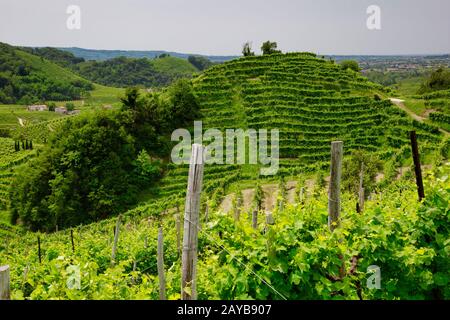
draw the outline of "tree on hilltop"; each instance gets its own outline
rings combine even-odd
[[[277,50],[277,42],[276,42],[267,41],[262,44],[261,50],[263,54],[264,55],[268,55],[272,54],[281,53],[281,51],[279,50]]]
[[[245,42],[243,46],[242,53],[244,57],[250,56],[254,56],[255,54],[252,50],[251,46],[251,42]]]

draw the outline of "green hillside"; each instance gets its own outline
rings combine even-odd
[[[424,154],[438,148],[443,138],[436,127],[415,121],[404,112],[386,100],[380,99],[383,94],[381,86],[374,84],[358,74],[349,70],[343,71],[337,64],[318,58],[309,52],[242,58],[213,67],[192,80],[202,113],[204,130],[211,128],[240,128],[265,129],[278,128],[280,132],[280,168],[277,175],[294,176],[329,168],[330,142],[334,140],[343,140],[347,156],[357,149],[373,154],[384,162],[399,166],[410,156],[409,130],[416,129]],[[230,184],[242,185],[245,180],[257,180],[265,177],[259,176],[259,170],[253,165],[237,166],[233,165],[207,166],[205,173],[205,189],[214,193],[213,199],[220,199]],[[162,196],[182,197],[185,191],[188,168],[178,166],[169,171],[157,191]]]
[[[109,60],[101,61],[88,61],[76,64],[72,66],[73,70],[84,77],[94,82],[108,86],[123,87],[133,86],[158,87],[168,85],[176,79],[184,77],[191,77],[193,73],[198,70],[187,61],[181,58],[171,57],[157,58],[152,60],[145,58],[137,59],[122,57],[118,57]]]
[[[61,183],[53,195],[38,202],[41,209],[57,197],[62,205],[85,203],[78,190],[98,181],[98,176],[89,171],[97,156],[105,172],[110,172],[114,162],[133,156],[132,149],[124,149],[120,155],[108,149],[112,140],[136,124],[162,123],[166,130],[169,124],[161,121],[177,111],[186,116],[178,107],[187,86],[199,105],[205,130],[209,128],[280,129],[281,168],[275,177],[259,176],[259,165],[206,165],[201,200],[201,224],[198,249],[198,299],[448,299],[448,205],[449,201],[448,180],[449,166],[442,161],[447,154],[449,143],[435,126],[413,120],[403,111],[385,99],[384,89],[356,73],[307,52],[243,58],[212,67],[192,80],[192,89],[187,81],[178,82],[178,92],[172,87],[145,95],[129,94],[127,102],[137,122],[121,127],[120,119],[107,112],[97,114],[97,126],[83,126],[92,120],[86,115],[80,128],[72,127],[69,120],[63,128],[70,143],[52,144],[41,152],[50,154],[53,147],[62,157],[35,157],[42,150],[14,151],[12,139],[0,139],[0,237],[0,259],[11,266],[12,299],[157,299],[156,239],[159,226],[164,232],[164,254],[168,299],[180,299],[181,255],[176,241],[183,236],[177,229],[177,214],[182,213],[189,167],[164,163],[164,175],[158,184],[142,192],[140,204],[121,214],[119,242],[115,259],[110,256],[117,219],[111,218],[61,231],[66,221],[59,221],[59,232],[50,233],[58,227],[45,210],[31,212],[50,225],[46,234],[30,232],[2,221],[9,219],[6,209],[11,207],[10,185],[26,179],[47,186],[46,178],[61,166],[72,165],[80,169],[88,183],[64,190],[64,179],[78,180],[80,175],[74,174],[52,181],[52,186]],[[367,198],[363,214],[355,211],[356,195],[342,186],[342,206],[340,226],[331,233],[327,225],[327,188],[325,179],[330,165],[330,143],[333,139],[344,141],[343,186],[356,176],[350,169],[357,151],[381,161],[380,181],[371,181],[376,186],[366,190]],[[412,170],[396,169],[412,165],[408,133],[412,129],[417,131],[423,164],[436,164],[430,172],[424,172],[426,198],[419,203]],[[27,127],[31,136],[42,144],[63,121],[57,119]],[[361,285],[367,278],[367,267],[375,264],[382,269],[383,290],[373,290]],[[72,266],[79,266],[83,275],[79,290],[66,289]],[[31,167],[48,169],[49,175],[26,177],[36,171],[25,171],[17,178],[18,167],[32,157]],[[120,91],[98,86],[94,98],[105,102]],[[117,208],[109,194],[103,191],[96,199],[102,205]],[[34,185],[21,194],[24,203],[36,199]],[[121,148],[135,139],[127,136],[112,149]],[[41,245],[41,258],[35,249],[37,235]],[[167,132],[161,131],[151,139],[163,138]],[[148,143],[147,130],[139,138]],[[78,145],[84,145],[85,153],[79,153]],[[111,153],[92,153],[93,148]],[[268,221],[267,211],[271,211],[273,222]],[[180,119],[169,117],[170,125]],[[148,115],[149,110],[162,112]]]
[[[45,59],[15,48],[6,44],[0,43],[0,103],[7,104],[28,104],[41,101],[52,100],[70,100],[79,99],[89,91],[93,89],[92,84],[72,72],[57,65]]]
[[[195,67],[190,63],[187,60],[175,57],[169,56],[165,56],[167,57],[158,58],[151,60],[154,67],[158,72],[167,74],[174,78],[193,76],[191,75],[199,70]]]

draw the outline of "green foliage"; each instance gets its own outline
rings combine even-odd
[[[73,103],[69,102],[65,104],[65,106],[67,110],[68,112],[69,110],[69,112],[74,110],[75,109],[75,105]]]
[[[426,93],[438,90],[446,90],[450,89],[450,70],[447,68],[443,68],[441,67],[431,73],[427,79],[423,82],[418,92],[420,94]]]
[[[153,160],[144,148],[138,155],[134,163],[134,167],[136,178],[139,184],[140,185],[145,187],[149,185],[154,181],[158,180],[161,176],[162,172],[162,166],[161,162],[157,160]]]
[[[250,42],[245,42],[247,43],[244,43],[242,51],[242,54],[244,57],[253,56],[256,54],[252,51],[251,44]]]
[[[63,67],[71,67],[72,65],[80,63],[85,61],[86,59],[74,56],[71,52],[69,52],[50,47],[36,48],[23,47],[24,48],[19,48],[31,54],[39,56],[44,58]]]
[[[261,47],[261,52],[262,50],[263,55],[269,55],[278,53],[282,53],[281,52],[280,50],[277,50],[277,43],[275,42],[267,41],[263,43]]]
[[[174,57],[167,56],[152,60],[145,58],[135,59],[133,58],[119,57],[104,61],[89,61],[77,64],[73,66],[73,70],[89,80],[108,86],[127,87],[132,86],[159,87],[167,85],[179,78],[186,77],[190,77],[197,69],[185,60]]]
[[[342,188],[356,195],[358,195],[360,179],[360,174],[362,163],[363,165],[363,186],[366,194],[370,194],[373,190],[376,183],[375,179],[377,175],[383,168],[383,164],[376,155],[364,152],[359,150],[353,150],[350,157],[344,160],[342,171]]]
[[[14,216],[18,217],[25,226],[31,229],[52,230],[56,226],[65,227],[99,219],[124,211],[135,199],[136,188],[132,183],[132,178],[129,173],[133,170],[132,162],[136,153],[132,137],[128,134],[126,129],[132,120],[125,114],[116,114],[103,112],[90,117],[83,117],[66,121],[52,138],[49,145],[45,146],[40,155],[21,169],[13,181],[11,189],[11,210]]]
[[[170,149],[170,134],[174,128],[187,126],[198,112],[198,107],[189,82],[181,80],[161,94],[157,93],[141,97],[137,89],[128,89],[123,100],[123,109],[115,111],[100,111],[70,118],[59,125],[36,159],[27,163],[14,178],[10,190],[11,214],[32,230],[53,230],[56,225],[62,228],[105,218],[124,211],[136,202],[140,188],[147,188],[155,184],[161,175],[162,167],[158,160],[152,160],[151,156],[167,157]]]
[[[356,72],[360,72],[361,71],[357,61],[353,60],[344,60],[340,62],[340,65],[343,70],[347,70],[348,69],[352,70]]]
[[[202,56],[192,56],[192,55],[188,57],[188,61],[195,67],[200,71],[201,71],[205,70],[214,65],[214,63],[207,58]]]
[[[332,234],[327,227],[327,197],[323,194],[317,199],[309,198],[303,206],[289,205],[282,212],[274,212],[275,223],[264,233],[262,228],[253,231],[250,220],[244,212],[236,223],[231,215],[210,211],[209,222],[203,225],[199,238],[199,252],[197,270],[197,289],[199,299],[223,299],[228,300],[251,299],[280,299],[284,297],[291,300],[317,299],[381,300],[449,299],[450,231],[448,221],[450,194],[448,188],[448,167],[436,176],[425,176],[427,195],[422,203],[417,202],[416,189],[413,182],[401,181],[390,186],[383,193],[383,201],[367,200],[364,215],[354,211],[354,198],[347,194],[343,196],[343,207],[340,226]],[[177,253],[175,219],[171,215],[158,221],[126,214],[121,229],[115,267],[110,264],[114,219],[74,229],[75,252],[72,252],[69,230],[40,236],[44,261],[40,265],[36,252],[36,233],[21,233],[7,226],[3,229],[9,234],[8,240],[0,243],[0,259],[11,266],[11,290],[13,299],[158,299],[158,288],[156,264],[156,253],[158,225],[163,226],[167,295],[169,299],[180,299],[181,259]],[[370,275],[367,268],[372,265],[379,266],[381,274],[381,289],[370,289],[367,285]],[[72,288],[74,266],[80,269],[80,288]],[[344,266],[343,278],[339,270]],[[133,261],[137,262],[133,272]]]
[[[93,88],[91,83],[52,63],[6,44],[0,43],[0,103],[10,103],[28,104],[48,100],[60,101],[61,100],[72,100],[80,98]]]

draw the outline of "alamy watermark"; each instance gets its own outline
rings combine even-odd
[[[372,289],[381,289],[381,270],[379,266],[375,265],[370,265],[367,269],[367,273],[372,275],[368,277],[366,282],[367,288]]]
[[[367,8],[366,13],[369,15],[366,21],[366,25],[369,30],[381,30],[381,8],[377,5],[371,5]]]
[[[71,5],[67,7],[66,12],[69,15],[66,21],[66,27],[70,30],[80,30],[81,28],[81,8],[77,5]]]
[[[260,175],[274,175],[278,172],[279,166],[279,129],[273,129],[269,130],[265,129],[227,129],[223,132],[215,128],[208,129],[203,133],[202,121],[194,121],[194,138],[187,129],[177,129],[172,133],[171,140],[180,142],[172,149],[171,156],[172,162],[176,164],[188,164],[190,159],[191,149],[192,143],[197,143],[206,146],[206,150],[204,154],[204,159],[199,159],[206,164],[261,164]]]

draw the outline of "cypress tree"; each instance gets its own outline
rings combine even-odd
[[[34,149],[33,148],[32,140],[30,140],[30,150]]]

